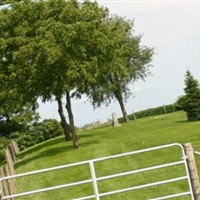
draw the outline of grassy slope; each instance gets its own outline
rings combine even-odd
[[[33,147],[23,152],[19,156],[16,168],[18,173],[34,170],[75,162],[131,151],[170,143],[178,142],[183,144],[191,142],[196,150],[200,150],[199,130],[200,122],[186,122],[186,117],[183,111],[171,114],[163,115],[141,119],[124,124],[120,127],[114,128],[110,127],[81,132],[79,133],[81,148],[73,151],[71,142],[67,143],[63,141],[63,137],[59,137]],[[125,171],[129,168],[136,169],[142,167],[149,167],[152,163],[157,164],[166,162],[165,157],[173,161],[178,160],[179,152],[175,149],[163,152],[139,156],[130,159],[126,158],[112,162],[108,161],[101,164],[96,164],[97,172],[97,176],[109,174],[113,171],[118,172]],[[56,183],[61,184],[89,178],[89,173],[86,172],[88,168],[86,165],[72,170],[61,170],[58,172],[35,176],[27,178],[19,179],[18,184],[19,191],[35,189],[52,186]],[[158,180],[162,178],[171,178],[175,175],[183,175],[183,169],[176,167],[169,172],[165,169],[154,172],[154,175],[145,173],[127,177],[125,182],[119,179],[112,181],[105,181],[99,184],[101,193],[109,190],[108,188],[116,189],[121,188],[127,185],[131,186],[156,181],[155,178]],[[92,194],[92,188],[90,184],[85,186],[77,188],[68,189],[50,192],[28,197],[20,198],[21,199],[36,199],[40,200],[69,199],[75,198],[78,192],[81,196]],[[137,192],[111,196],[103,199],[144,199],[161,195],[161,193],[165,193],[170,187],[159,187],[160,195],[156,187],[145,191],[141,190]],[[170,190],[173,194],[187,187],[184,183],[177,185],[173,185]],[[197,164],[200,169],[200,158],[197,158]],[[163,153],[167,156],[163,157]],[[181,199],[187,199],[186,197]]]

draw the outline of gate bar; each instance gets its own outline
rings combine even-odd
[[[91,176],[93,181],[92,180],[93,186],[95,197],[96,200],[100,200],[99,195],[98,189],[96,176],[93,162],[91,160],[89,164]]]
[[[85,164],[89,164],[90,161],[95,162],[104,161],[104,160],[116,158],[126,156],[133,155],[146,152],[151,151],[162,149],[169,147],[178,146],[182,149],[183,155],[185,155],[184,149],[182,145],[178,143],[172,143],[174,144],[169,144],[156,147],[152,147],[140,150],[133,151],[126,153],[119,154],[111,156],[109,156],[101,158],[93,159],[85,161],[68,164],[55,167],[48,168],[40,170],[37,170],[29,172],[18,174],[10,176],[0,178],[0,182],[6,180],[14,178],[16,178],[30,175],[37,174],[45,172],[54,171],[52,170],[57,170],[65,168],[72,167]]]
[[[133,190],[140,189],[148,187],[160,185],[168,183],[170,183],[178,181],[187,179],[187,176],[183,176],[183,177],[176,178],[163,181],[153,183],[141,185],[132,187],[119,190],[117,190],[113,191],[100,194],[99,193],[100,198],[101,196],[105,196],[115,194],[129,191]]]
[[[148,199],[151,200],[157,200],[170,199],[171,198],[183,196],[189,195],[192,193],[190,191],[186,192],[177,194],[171,195],[160,197],[159,197],[152,199]]]
[[[159,165],[151,167],[141,169],[137,170],[130,171],[117,174],[105,176],[103,177],[96,178],[97,181],[105,180],[107,179],[114,178],[122,176],[134,174],[148,171],[156,169],[162,169],[160,168],[170,167],[176,165],[182,164],[185,162],[183,161],[176,161],[178,162],[169,163],[161,165]]]
[[[19,197],[33,194],[44,192],[53,190],[65,188],[66,187],[79,185],[93,182],[92,179],[90,179],[88,180],[83,181],[67,184],[62,185],[51,187],[45,188],[37,190],[30,191],[16,194],[11,195],[3,197],[2,196],[2,200],[7,199]]]

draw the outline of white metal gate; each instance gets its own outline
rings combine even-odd
[[[87,180],[76,182],[60,185],[55,186],[32,191],[30,191],[2,197],[2,200],[15,198],[28,195],[45,192],[73,186],[78,186],[84,184],[91,183],[93,186],[93,190],[94,194],[93,195],[76,198],[73,200],[80,200],[93,199],[100,200],[101,197],[117,194],[140,189],[145,188],[161,185],[165,184],[179,181],[186,180],[188,184],[188,190],[180,193],[172,194],[165,196],[153,198],[150,200],[157,200],[174,198],[183,196],[187,196],[194,200],[194,197],[191,184],[189,172],[187,162],[187,160],[184,149],[182,145],[177,143],[172,144],[155,147],[120,154],[101,158],[80,162],[69,164],[51,168],[24,173],[6,177],[0,178],[0,182],[11,179],[15,179],[20,177],[32,175],[52,171],[72,167],[80,165],[89,165],[90,172],[91,178]],[[166,163],[160,165],[152,166],[135,170],[128,171],[121,173],[113,174],[101,177],[96,177],[95,165],[93,164],[100,162],[111,159],[114,159],[127,156],[132,156],[138,154],[169,148],[176,147],[180,148],[181,155],[179,160],[174,162]],[[184,176],[172,178],[167,180],[162,180],[162,181],[145,184],[132,187],[125,188],[101,193],[99,190],[98,184],[100,181],[130,175],[148,171],[152,170],[156,170],[173,166],[177,166],[178,165],[184,165],[185,174]]]

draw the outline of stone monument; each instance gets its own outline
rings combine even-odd
[[[122,125],[120,124],[119,124],[118,120],[117,115],[114,111],[112,114],[112,126],[114,127],[118,127]]]

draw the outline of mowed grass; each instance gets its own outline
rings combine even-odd
[[[63,137],[59,137],[37,145],[20,153],[16,166],[17,173],[21,173],[71,163],[132,151],[172,143],[192,143],[195,150],[200,151],[200,122],[187,122],[185,112],[177,112],[175,113],[135,120],[116,128],[110,127],[103,128],[87,131],[82,131],[78,133],[81,146],[79,149],[73,150],[71,142],[65,142]],[[95,163],[96,176],[99,177],[152,166],[176,161],[181,159],[181,150],[177,147],[141,154]],[[19,192],[32,190],[55,186],[58,184],[63,184],[90,179],[89,165],[81,165],[81,166],[59,170],[42,174],[34,175],[17,179],[17,187]],[[183,165],[178,165],[171,167],[120,177],[109,180],[99,181],[98,184],[100,193],[108,192],[114,190],[155,182],[182,176],[185,176],[185,171]],[[148,199],[171,194],[188,191],[188,186],[187,181],[177,181],[177,182],[155,187],[151,187],[147,189],[141,189],[114,195],[105,196],[100,199],[125,200],[139,200]],[[58,200],[64,200],[73,199],[93,194],[92,184],[91,183],[80,186],[76,186],[18,198],[21,200]],[[197,166],[200,170],[200,157],[196,156]],[[192,199],[188,196],[183,196],[175,199]]]

